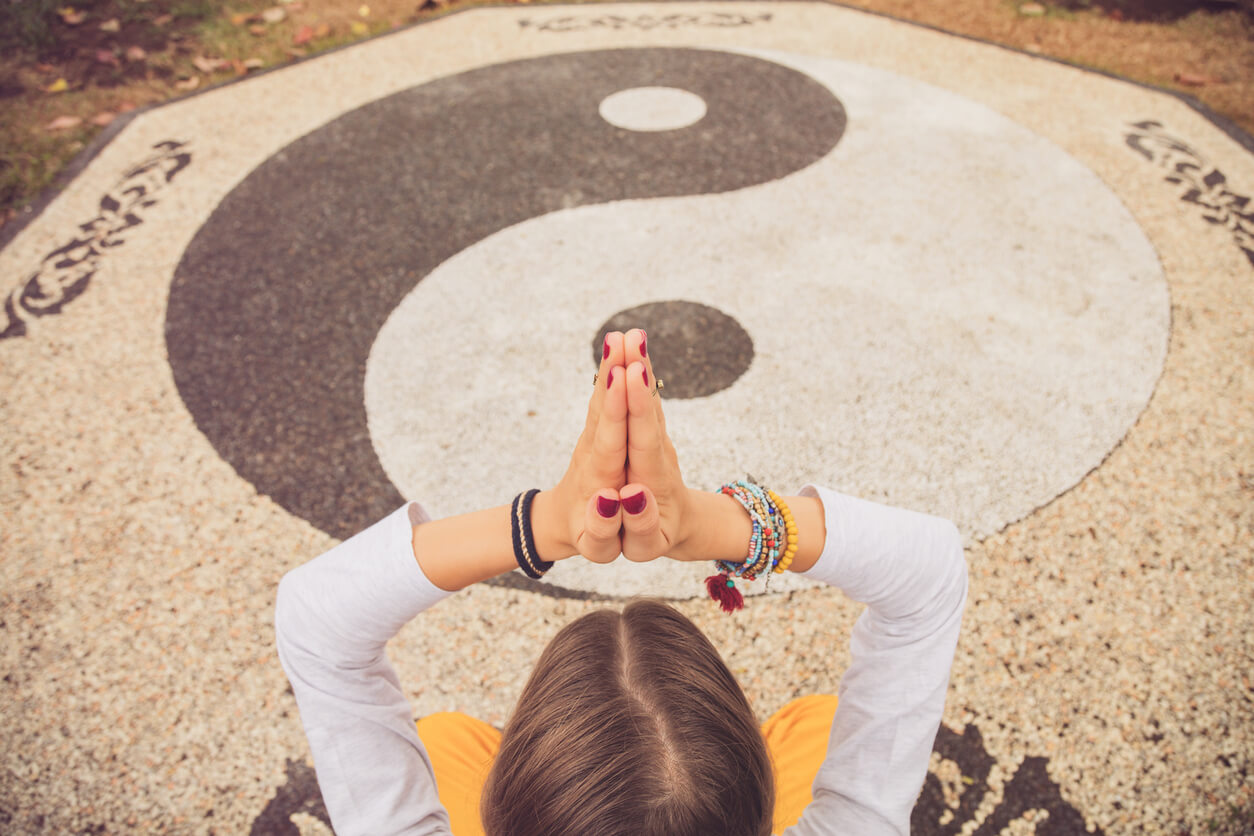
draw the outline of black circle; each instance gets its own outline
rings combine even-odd
[[[750,336],[734,318],[713,307],[692,301],[672,300],[644,304],[617,313],[602,325],[593,344],[594,364],[600,365],[606,333],[640,328],[647,333],[647,350],[655,375],[665,382],[660,395],[665,398],[686,399],[705,397],[728,388],[747,371],[754,357],[753,343]]]

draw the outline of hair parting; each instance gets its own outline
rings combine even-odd
[[[600,609],[565,626],[542,652],[509,723],[482,795],[481,816],[486,834],[501,836],[770,836],[775,795],[772,768],[761,732],[743,691],[708,638],[680,612],[655,600],[631,601],[622,612]]]

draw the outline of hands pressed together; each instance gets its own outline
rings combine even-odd
[[[674,448],[669,438],[644,331],[636,329],[610,333],[605,338],[600,366],[583,427],[565,474],[554,488],[536,494],[529,515],[539,562],[557,561],[579,554],[596,563],[612,563],[620,553],[633,562],[647,562],[662,556],[681,561],[719,560],[742,563],[747,556],[752,528],[750,518],[737,500],[721,493],[689,489],[684,483]],[[456,590],[511,570],[519,560],[512,542],[512,507],[507,505],[414,525],[413,552],[427,577],[441,589]],[[793,571],[803,571],[815,562],[825,537],[822,504],[813,497],[791,497],[787,500],[801,533]]]
[[[634,329],[626,333],[612,332],[605,337],[597,381],[589,404],[585,426],[577,442],[568,469],[551,494],[551,512],[560,516],[555,533],[571,551],[599,564],[613,561],[620,553],[630,560],[644,562],[664,555],[684,560],[685,524],[692,521],[693,493],[684,485],[675,450],[668,437],[644,330]]]

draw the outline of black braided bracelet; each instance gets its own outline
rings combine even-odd
[[[552,568],[554,562],[541,560],[536,550],[530,517],[532,503],[539,490],[532,489],[515,497],[511,506],[511,530],[514,553],[517,563],[527,576],[534,579],[539,579]]]

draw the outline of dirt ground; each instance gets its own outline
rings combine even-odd
[[[1233,6],[1200,9],[1175,20],[1158,22],[1127,20],[1122,15],[1099,10],[1075,12],[1050,8],[1040,17],[1025,15],[1020,10],[1034,5],[1000,0],[951,0],[942,4],[923,0],[855,0],[852,5],[1034,52],[1191,95],[1254,135],[1254,17]]]
[[[86,0],[79,6],[58,5],[58,0],[24,0],[0,5],[0,227],[25,210],[108,123],[122,113],[266,67],[298,59],[338,45],[481,1],[477,0]],[[1254,7],[1244,10],[1234,2],[1203,4],[1173,0],[1110,0],[1118,9],[1087,8],[1088,0],[1058,0],[1061,5],[1015,0],[852,0],[852,5],[1049,56],[1192,95],[1254,135]],[[1130,18],[1155,1],[1192,12],[1175,18],[1144,21]]]

